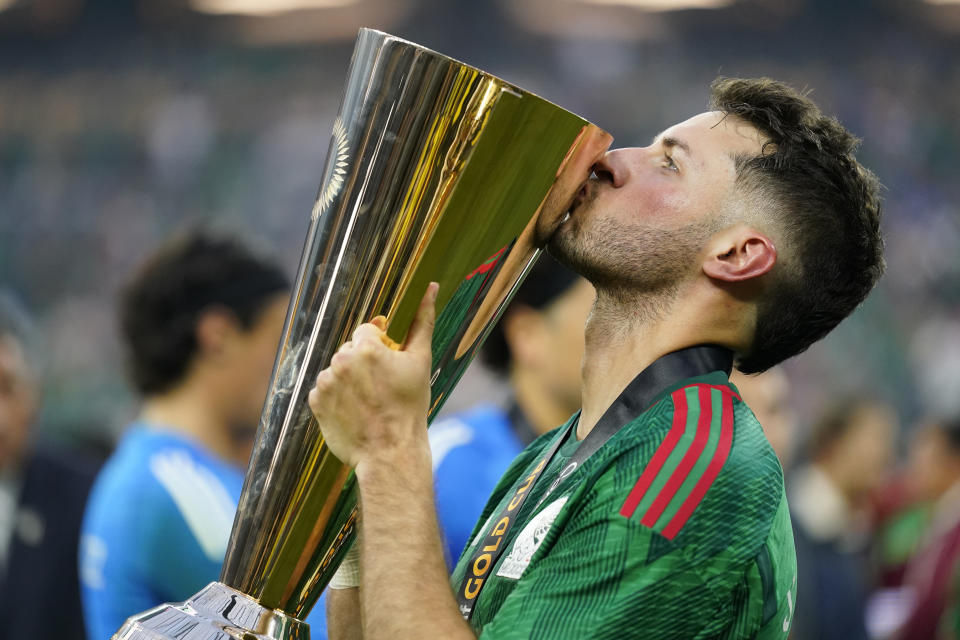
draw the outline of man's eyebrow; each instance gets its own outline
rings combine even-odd
[[[684,151],[687,155],[692,157],[691,149],[688,143],[680,139],[671,136],[662,137],[661,143],[668,148],[678,147]]]

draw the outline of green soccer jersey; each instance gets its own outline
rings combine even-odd
[[[723,371],[680,380],[660,391],[601,447],[543,497],[580,444],[573,436],[559,449],[517,512],[515,525],[504,535],[504,552],[489,571],[474,607],[471,624],[482,638],[618,638],[787,638],[796,597],[796,559],[781,467],[760,426]],[[567,424],[533,442],[516,460],[498,484],[451,578],[454,589],[459,589],[479,543],[554,442],[565,433]]]

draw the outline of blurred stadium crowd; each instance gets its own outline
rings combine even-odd
[[[43,394],[35,429],[41,437],[100,460],[107,455],[140,403],[126,382],[116,318],[117,290],[143,258],[172,233],[197,222],[236,232],[273,255],[293,275],[320,177],[356,30],[360,25],[381,28],[495,73],[582,115],[613,133],[616,146],[645,145],[661,128],[704,109],[709,82],[717,75],[774,77],[812,90],[814,99],[864,140],[859,159],[884,181],[888,272],[865,306],[827,338],[783,368],[790,392],[778,402],[794,414],[786,428],[788,482],[804,494],[792,504],[811,529],[807,547],[797,537],[801,568],[806,554],[851,574],[808,577],[808,585],[825,579],[826,601],[851,603],[847,611],[868,611],[873,637],[885,637],[899,612],[916,605],[885,589],[902,583],[908,560],[949,517],[934,508],[960,464],[960,436],[948,417],[960,415],[960,48],[960,4],[914,0],[811,0],[699,2],[700,10],[628,0],[355,0],[262,15],[237,15],[225,3],[192,1],[0,0],[0,287],[14,292],[34,314]],[[475,365],[446,412],[508,394],[503,376]],[[860,637],[848,629],[839,635],[806,635],[802,590],[795,637]],[[819,513],[826,496],[840,495],[841,515]]]

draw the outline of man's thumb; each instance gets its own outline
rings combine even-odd
[[[431,281],[421,301],[417,312],[409,331],[404,348],[405,351],[425,351],[430,354],[432,343],[432,338],[435,321],[435,306],[439,284]]]

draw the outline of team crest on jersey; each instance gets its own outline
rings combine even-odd
[[[501,563],[497,571],[497,576],[513,579],[519,579],[530,562],[534,554],[542,543],[554,521],[567,500],[569,495],[553,501],[529,521],[517,537],[509,554]]]

